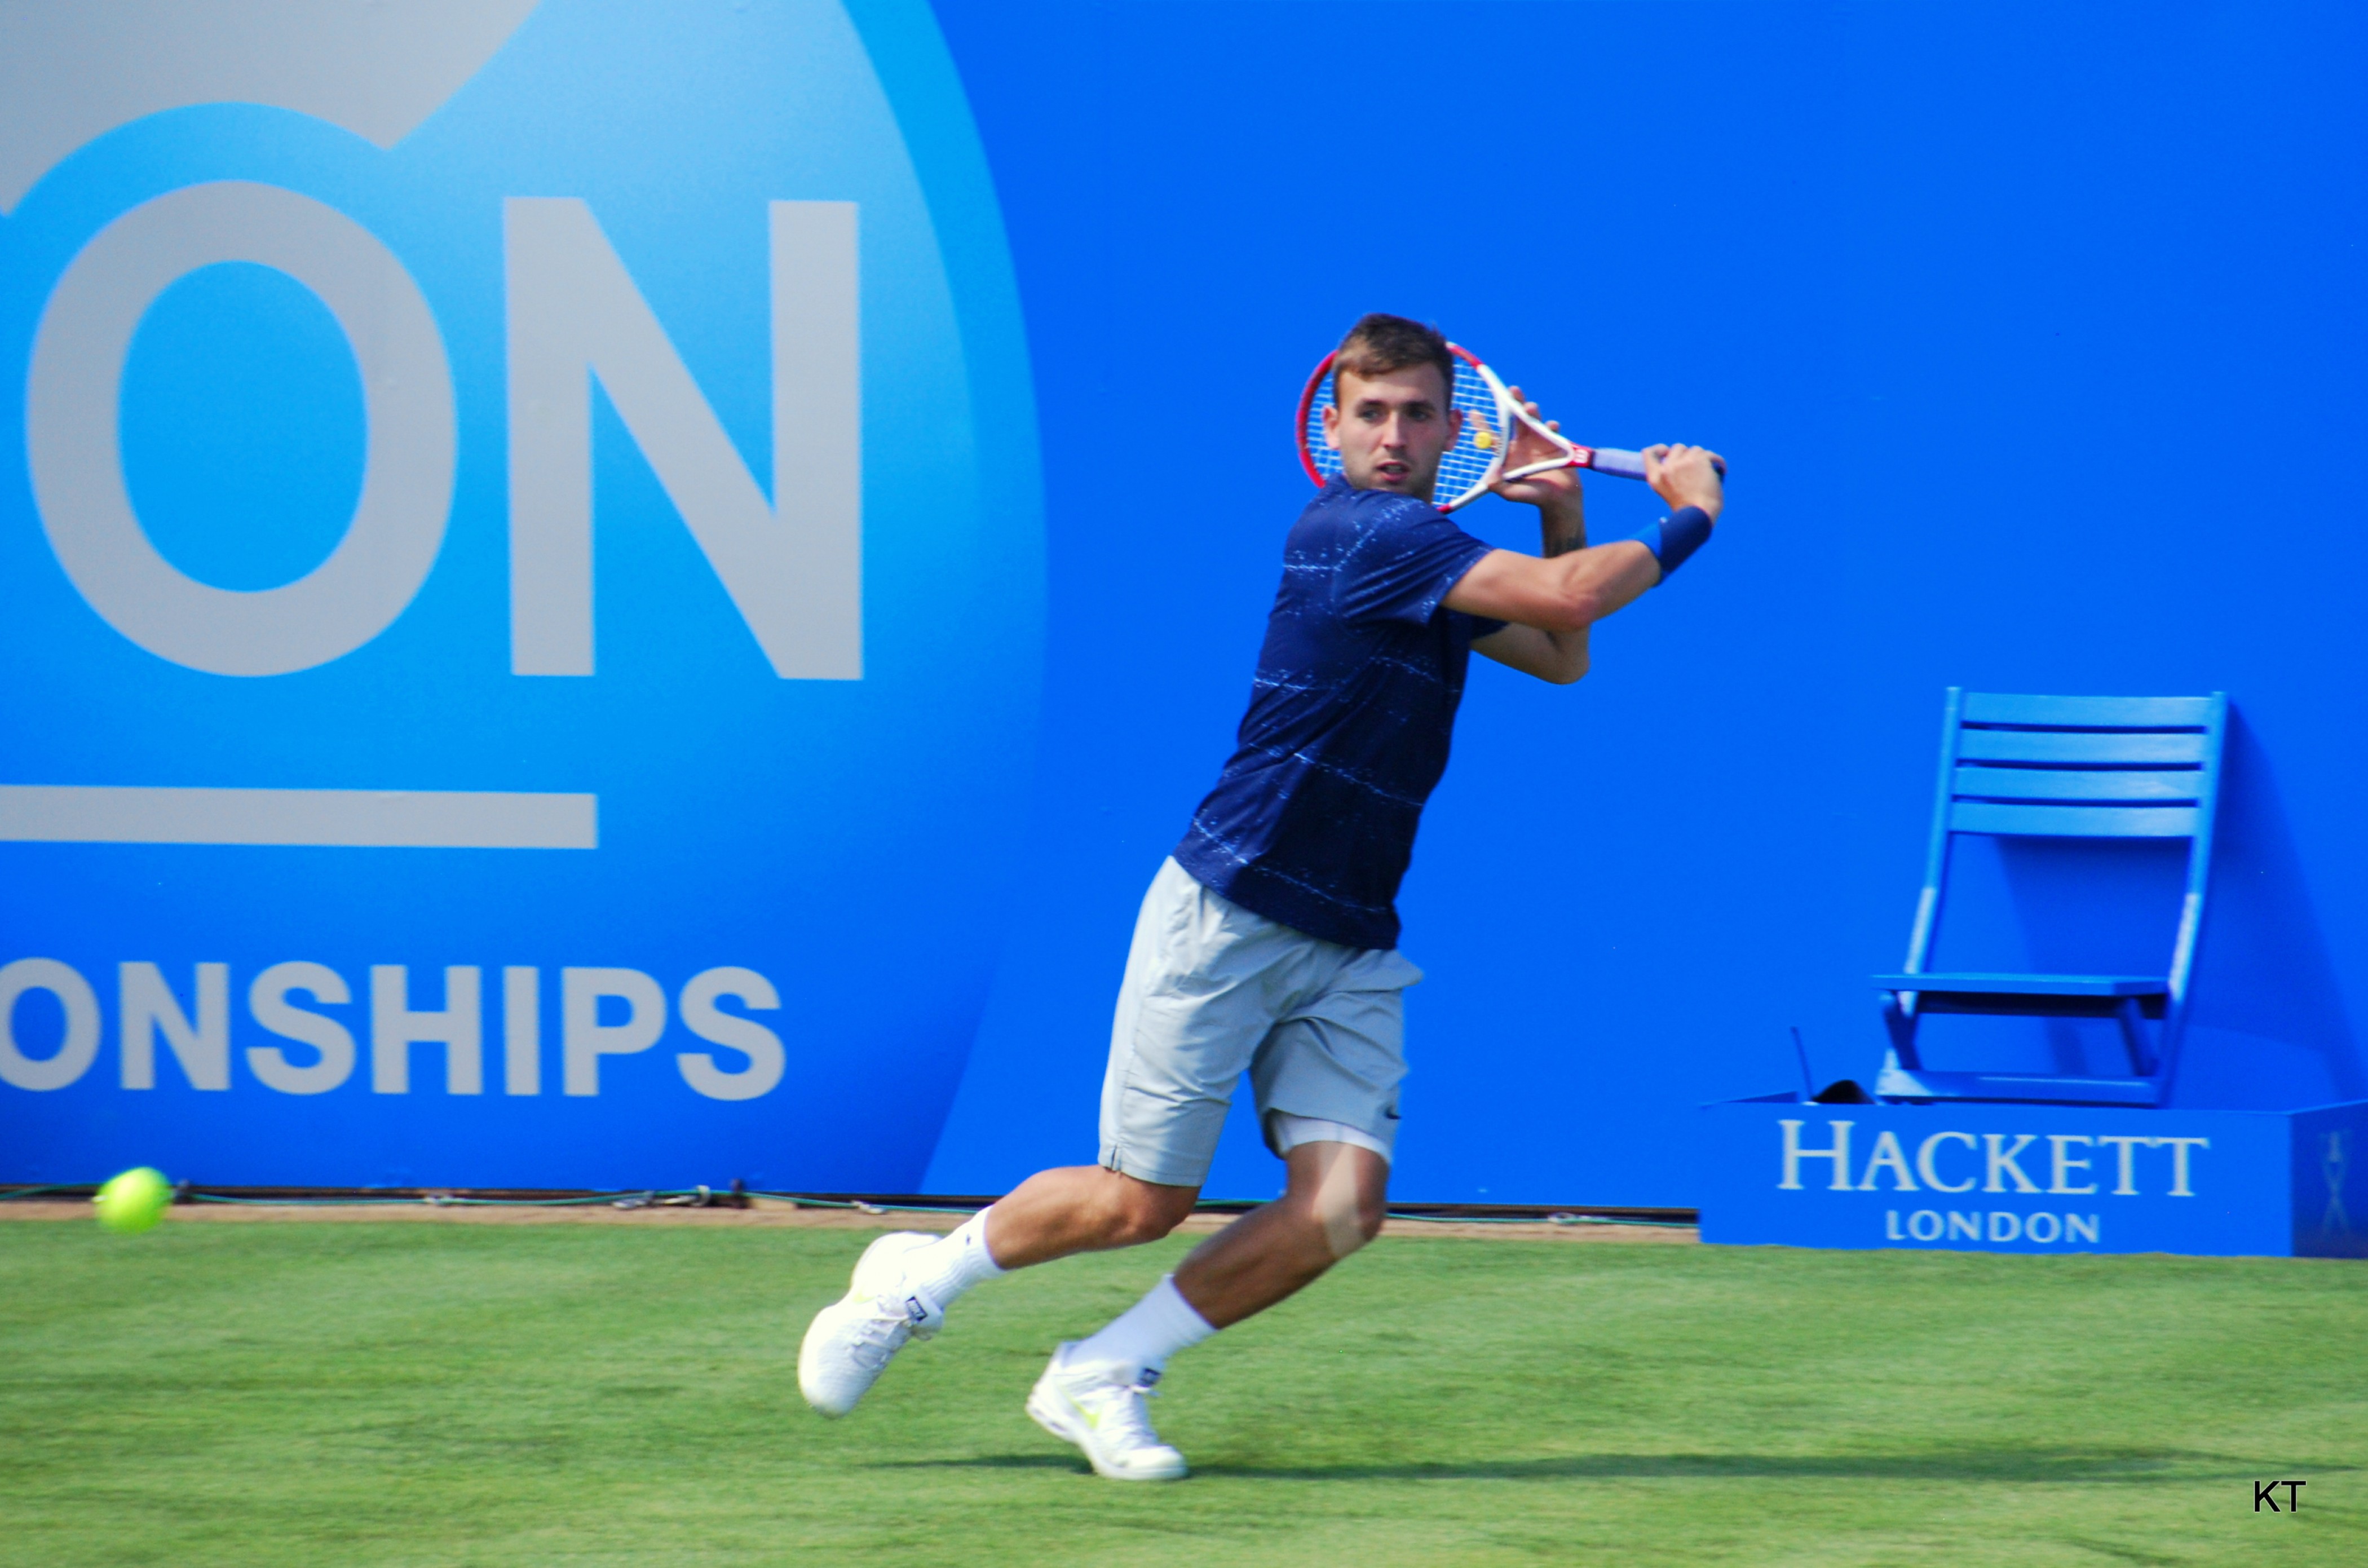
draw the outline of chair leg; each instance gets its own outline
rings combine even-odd
[[[1912,1071],[1921,1069],[1921,1063],[1916,1050],[1917,1017],[1901,1005],[1898,993],[1884,993],[1880,1002],[1884,1026],[1893,1049],[1901,1066]]]
[[[2138,998],[2123,997],[2119,1000],[2116,1014],[2134,1074],[2143,1077],[2151,1075],[2156,1070],[2154,1054],[2146,1037],[2145,1023]]]

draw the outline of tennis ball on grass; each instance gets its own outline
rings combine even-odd
[[[118,1233],[131,1234],[147,1232],[158,1223],[172,1198],[172,1190],[165,1177],[154,1168],[138,1167],[119,1174],[101,1186],[94,1199],[97,1219],[104,1227]]]

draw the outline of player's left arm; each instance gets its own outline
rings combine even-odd
[[[1588,638],[1592,624],[1632,602],[1658,583],[1665,573],[1655,550],[1634,539],[1590,547],[1586,542],[1583,495],[1577,469],[1561,468],[1496,487],[1497,494],[1540,508],[1543,540],[1541,558],[1498,550],[1481,558],[1444,599],[1449,608],[1512,623],[1471,645],[1474,651],[1558,685],[1575,682],[1589,670]],[[1723,506],[1723,472],[1716,455],[1702,448],[1656,446],[1645,451],[1648,482],[1675,508],[1695,507],[1713,525]],[[1552,454],[1548,445],[1517,426],[1514,449],[1506,456],[1508,470]]]
[[[1445,608],[1554,635],[1543,643],[1531,640],[1507,662],[1538,673],[1556,669],[1564,679],[1577,678],[1570,664],[1549,665],[1549,657],[1566,655],[1571,644],[1558,634],[1583,632],[1650,590],[1709,533],[1722,503],[1714,455],[1701,448],[1646,449],[1647,479],[1679,510],[1674,518],[1656,528],[1656,545],[1639,538],[1577,548],[1549,559],[1494,549],[1480,556],[1443,598]],[[1495,639],[1474,641],[1475,649]]]
[[[1606,614],[1650,586],[1636,566],[1619,551],[1548,568],[1545,563],[1588,550],[1582,485],[1577,469],[1560,468],[1495,487],[1498,495],[1538,507],[1542,538],[1541,557],[1533,558],[1499,551],[1479,561],[1446,601],[1451,608],[1479,613],[1469,601],[1489,602],[1491,618],[1509,621],[1501,631],[1473,642],[1474,651],[1553,684],[1571,684],[1585,676],[1589,667],[1589,634],[1594,615],[1572,616],[1569,605],[1552,602],[1582,588],[1590,609]],[[1555,455],[1555,449],[1524,424],[1515,421],[1505,465],[1510,471]],[[1531,418],[1540,414],[1535,403],[1524,403]]]

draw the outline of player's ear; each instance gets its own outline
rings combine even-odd
[[[1340,443],[1338,434],[1339,410],[1337,403],[1327,403],[1321,409],[1321,416],[1323,435],[1326,445],[1334,449],[1338,449]]]

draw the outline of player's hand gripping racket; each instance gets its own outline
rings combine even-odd
[[[1489,493],[1493,486],[1563,468],[1579,468],[1634,480],[1645,479],[1645,461],[1639,451],[1584,446],[1572,441],[1532,415],[1487,365],[1459,345],[1448,345],[1457,362],[1451,403],[1464,415],[1463,429],[1440,461],[1434,504],[1451,512]],[[1334,399],[1332,372],[1336,355],[1327,354],[1308,380],[1300,401],[1297,437],[1304,468],[1319,487],[1343,471],[1338,452],[1325,443],[1322,411]],[[1518,445],[1522,449],[1520,466],[1507,467]]]

